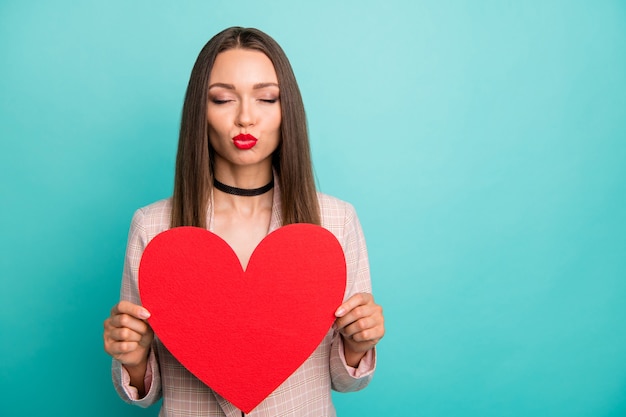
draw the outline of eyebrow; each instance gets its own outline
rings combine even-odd
[[[253,89],[260,89],[268,87],[275,87],[279,88],[279,84],[272,82],[265,82],[261,83],[258,83],[253,85]],[[222,83],[218,82],[210,85],[209,90],[213,88],[219,87],[231,90],[235,90],[235,86],[232,84]]]

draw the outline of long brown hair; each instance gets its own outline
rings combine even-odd
[[[217,55],[221,52],[236,48],[252,49],[263,52],[272,62],[276,72],[280,90],[281,114],[281,141],[272,158],[273,167],[277,174],[280,187],[283,225],[294,223],[304,223],[321,224],[311,161],[306,118],[301,95],[291,66],[283,50],[274,39],[259,30],[252,28],[231,27],[215,35],[202,49],[193,67],[187,89],[183,107],[176,164],[172,209],[171,227],[186,226],[206,227],[206,216],[213,180],[213,151],[208,139],[207,105],[209,76]]]

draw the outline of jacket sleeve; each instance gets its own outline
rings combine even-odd
[[[368,256],[364,237],[359,220],[353,207],[347,203],[344,220],[342,239],[341,241],[346,259],[347,273],[347,280],[345,300],[358,293],[371,293],[371,285]],[[375,348],[370,350],[360,362],[357,368],[351,367],[346,363],[342,338],[338,332],[336,332],[331,346],[330,361],[331,380],[333,389],[340,392],[356,391],[365,388],[369,383],[374,373],[376,362],[376,355]]]
[[[144,249],[148,243],[148,239],[144,223],[144,212],[140,209],[135,212],[132,220],[129,235],[124,265],[120,299],[129,301],[135,304],[140,304],[138,285],[138,273],[139,263]],[[130,385],[130,376],[118,360],[112,359],[112,377],[114,386],[120,397],[126,402],[144,407],[148,407],[158,401],[161,397],[161,380],[154,341],[149,356],[148,367],[144,381],[147,393],[143,398],[139,398],[137,390]]]

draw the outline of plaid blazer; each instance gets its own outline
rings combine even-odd
[[[356,391],[365,387],[372,378],[375,367],[375,349],[371,350],[361,361],[358,368],[348,366],[343,355],[343,343],[338,333],[330,329],[313,354],[282,384],[248,415],[274,417],[282,416],[319,417],[336,415],[331,396],[331,389],[342,392]],[[241,417],[243,413],[199,380],[178,362],[155,336],[149,359],[148,369],[145,379],[147,394],[142,398],[138,398],[137,390],[129,384],[130,378],[123,366],[114,359],[112,365],[112,374],[114,385],[121,399],[145,408],[163,398],[159,416],[218,416]],[[318,198],[323,226],[334,234],[343,247],[347,266],[347,282],[344,300],[359,292],[371,292],[368,257],[363,233],[354,209],[350,204],[320,193]],[[121,299],[140,304],[138,288],[138,269],[143,250],[152,238],[169,227],[171,216],[171,199],[165,199],[135,211],[131,224],[122,278]],[[274,194],[269,233],[282,225],[280,191],[276,186]],[[209,204],[207,227],[212,231],[213,217],[212,204]]]

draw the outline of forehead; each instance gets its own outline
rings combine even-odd
[[[254,50],[237,48],[218,53],[209,77],[209,84],[216,83],[223,83],[232,84],[236,86],[244,86],[271,82],[278,83],[276,72],[271,60],[262,52]]]

